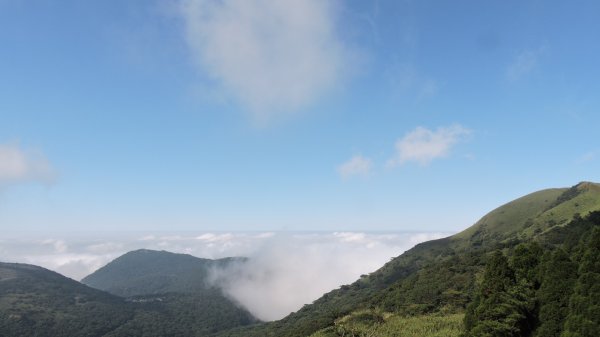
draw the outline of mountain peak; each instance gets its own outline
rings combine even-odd
[[[592,182],[587,181],[583,181],[574,186],[574,187],[580,190],[590,190],[592,189],[596,190],[600,190],[600,184]]]
[[[591,212],[600,210],[600,184],[587,181],[583,181],[569,188],[557,188],[538,191],[519,198],[499,207],[485,215],[473,226],[454,236],[455,239],[468,239],[478,241],[492,237],[506,239],[521,236],[531,237],[550,229],[555,226],[561,226],[573,219],[576,214],[584,216]]]
[[[145,249],[140,249],[124,254],[81,280],[83,283],[95,288],[120,296],[130,296],[154,294],[171,292],[188,293],[194,293],[201,292],[212,287],[209,278],[214,269],[223,268],[231,263],[245,262],[244,258],[224,258],[215,260],[199,258],[192,255]]]

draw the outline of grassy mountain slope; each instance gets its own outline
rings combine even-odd
[[[462,331],[462,321],[464,315],[460,314],[438,315],[426,315],[407,317],[390,313],[379,313],[372,311],[359,311],[343,317],[335,321],[334,325],[314,333],[309,337],[324,337],[357,336],[366,337],[370,336],[385,337],[459,337]]]
[[[452,237],[454,240],[468,239],[480,233],[495,236],[505,236],[519,231],[529,225],[529,221],[545,211],[554,204],[559,197],[568,189],[562,188],[560,189],[548,189],[532,193],[510,202],[488,213],[472,226]]]
[[[570,188],[550,189],[533,193],[506,204],[492,211],[467,230],[447,238],[422,243],[389,262],[377,271],[350,284],[329,292],[313,303],[279,321],[247,328],[223,332],[220,336],[299,336],[308,336],[319,330],[334,326],[337,320],[362,310],[376,308],[402,316],[430,315],[441,312],[449,314],[464,312],[466,306],[472,299],[477,277],[483,268],[488,253],[498,249],[512,249],[519,243],[535,240],[550,244],[563,240],[571,233],[576,233],[578,228],[564,228],[570,220],[600,209],[600,185],[584,182]]]
[[[173,292],[182,293],[193,293],[202,292],[212,287],[207,280],[211,269],[225,266],[230,263],[245,261],[241,258],[227,258],[215,260],[203,259],[186,254],[179,254],[163,251],[141,249],[126,253],[83,279],[82,283],[97,289],[103,290],[119,296],[130,296]]]
[[[600,184],[582,182],[570,188],[550,189],[535,192],[508,203],[494,210],[486,215],[474,225],[464,231],[453,236],[452,239],[457,241],[464,240],[477,244],[477,239],[505,239],[519,235],[522,239],[531,238],[553,227],[563,225],[570,221],[577,214],[584,216],[592,211],[600,210]]]

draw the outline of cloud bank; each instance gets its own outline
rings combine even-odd
[[[327,234],[311,234],[295,235],[285,238],[278,238],[263,246],[251,256],[247,263],[230,266],[226,269],[216,271],[214,281],[222,287],[226,294],[242,305],[258,318],[267,321],[280,319],[317,299],[325,293],[346,284],[356,281],[361,275],[375,271],[391,258],[399,255],[419,242],[444,236],[440,233],[400,234],[374,234],[350,232]]]
[[[55,177],[55,173],[47,159],[41,153],[33,151],[27,151],[23,149],[17,144],[12,144],[0,144],[0,185],[22,182],[34,182],[50,183]]]
[[[187,43],[198,66],[221,85],[224,90],[252,112],[256,119],[264,122],[278,115],[295,111],[311,103],[340,82],[349,51],[337,36],[335,28],[335,9],[332,1],[310,0],[299,1],[291,0],[278,1],[262,0],[237,1],[233,0],[214,1],[206,0],[181,0],[179,10],[184,23]]]
[[[206,233],[142,234],[138,233],[77,236],[43,238],[33,238],[29,236],[4,236],[0,240],[0,254],[2,261],[28,263],[42,266],[75,279],[81,279],[117,257],[129,251],[142,248],[184,253],[203,258],[218,258],[230,256],[249,256],[249,261],[244,264],[232,265],[225,269],[214,270],[212,281],[223,289],[225,294],[262,320],[275,320],[301,308],[305,304],[311,303],[326,292],[354,281],[362,275],[375,271],[392,258],[420,242],[445,236],[447,233],[374,233],[352,232],[316,233],[266,233]]]

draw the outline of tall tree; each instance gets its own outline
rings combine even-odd
[[[515,249],[511,259],[511,265],[515,272],[515,276],[517,280],[525,280],[526,282],[530,282],[533,287],[537,287],[540,282],[538,270],[538,266],[543,253],[543,251],[539,244],[535,242],[518,245]]]
[[[600,227],[594,227],[585,246],[579,267],[579,276],[576,282],[573,293],[570,299],[569,312],[565,322],[564,331],[560,336],[567,337],[595,337],[600,336]]]
[[[550,258],[543,266],[544,273],[541,277],[541,286],[537,293],[537,297],[540,303],[539,318],[540,325],[536,330],[534,336],[539,337],[559,337],[563,328],[564,321],[568,313],[569,300],[573,286],[577,278],[577,265],[572,261],[567,253],[563,249],[558,248],[551,254]]]
[[[540,276],[540,263],[543,253],[541,246],[535,242],[519,244],[515,249],[511,258],[511,266],[515,272],[516,284],[510,291],[514,298],[518,300],[519,304],[514,307],[524,318],[518,321],[518,328],[521,334],[526,335],[533,331],[538,322],[537,313],[537,302],[535,294],[541,283]]]
[[[497,251],[491,257],[486,266],[481,284],[478,289],[475,300],[469,307],[465,316],[465,335],[471,337],[506,337],[521,336],[525,334],[523,330],[531,307],[528,300],[532,297],[528,285],[517,282],[514,271],[509,265],[508,261],[501,251]]]

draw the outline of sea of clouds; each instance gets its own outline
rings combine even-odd
[[[420,242],[446,236],[450,233],[413,233],[326,232],[310,233],[271,232],[249,233],[190,233],[162,233],[90,233],[31,237],[31,233],[6,235],[0,240],[0,261],[28,263],[44,267],[74,279],[79,280],[126,252],[142,248],[184,253],[203,258],[219,258],[233,256],[242,256],[250,258],[247,262],[232,265],[225,269],[215,270],[210,279],[220,286],[228,296],[262,320],[273,320],[281,318],[318,298],[325,293],[342,285],[351,283],[362,275],[375,271],[391,259]]]

